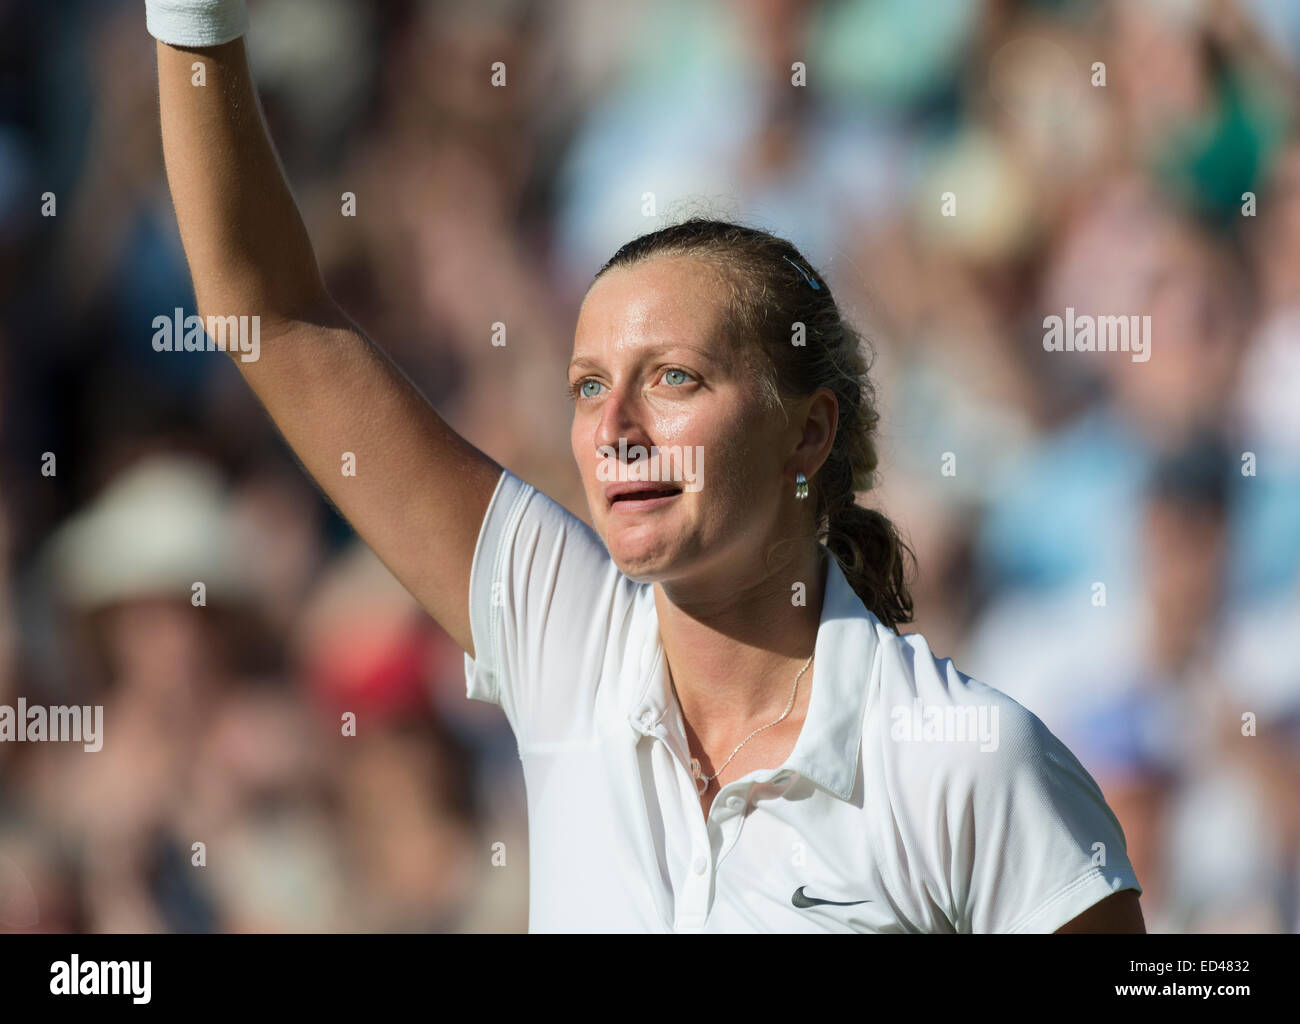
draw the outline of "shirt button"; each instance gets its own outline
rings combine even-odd
[[[651,709],[647,709],[641,713],[640,720],[642,725],[648,728],[652,725],[656,717],[655,712]]]
[[[707,861],[705,857],[701,855],[695,858],[692,864],[692,869],[695,874],[702,874],[705,872],[707,865]]]
[[[744,802],[743,798],[737,795],[732,795],[727,799],[726,804],[727,807],[732,810],[736,810],[740,808]]]

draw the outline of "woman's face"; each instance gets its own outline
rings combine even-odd
[[[575,397],[571,441],[596,529],[622,572],[641,583],[729,573],[794,526],[792,455],[802,433],[792,416],[790,425],[763,401],[756,352],[728,339],[724,327],[724,285],[706,264],[687,258],[654,257],[634,266],[610,270],[590,288],[579,314],[568,380]]]

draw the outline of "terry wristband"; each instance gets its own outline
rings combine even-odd
[[[187,47],[213,46],[227,42],[244,34],[248,28],[248,19],[244,0],[146,0],[146,27],[151,36],[168,45]]]

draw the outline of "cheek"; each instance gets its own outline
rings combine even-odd
[[[570,434],[571,450],[576,463],[585,479],[594,463],[593,425],[579,414],[575,413],[572,422]]]
[[[765,483],[780,472],[775,459],[780,439],[771,436],[771,423],[756,415],[751,414],[742,418],[700,425],[697,443],[703,445],[704,492],[708,494],[708,501],[704,503],[706,511],[737,521],[757,513],[761,504],[756,504],[756,499],[765,499],[769,491]]]
[[[703,446],[707,456],[715,454],[732,458],[748,446],[747,439],[760,429],[760,421],[754,410],[746,408],[743,398],[734,391],[725,390],[690,402],[665,403],[655,408],[652,426],[652,438],[661,445],[688,444]]]
[[[767,491],[764,483],[769,472],[766,460],[756,442],[738,437],[725,446],[721,446],[711,468],[712,502],[719,511],[725,509],[728,517],[734,520],[750,518],[758,513],[766,501]]]
[[[710,439],[717,434],[716,415],[706,407],[683,404],[664,404],[655,410],[651,427],[653,440],[662,446],[674,444],[708,444]]]

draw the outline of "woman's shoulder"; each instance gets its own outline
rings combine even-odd
[[[883,753],[937,770],[975,768],[982,771],[1037,759],[1062,747],[1033,712],[989,683],[961,671],[951,657],[936,656],[922,633],[897,634],[877,622],[878,651],[872,723]]]

